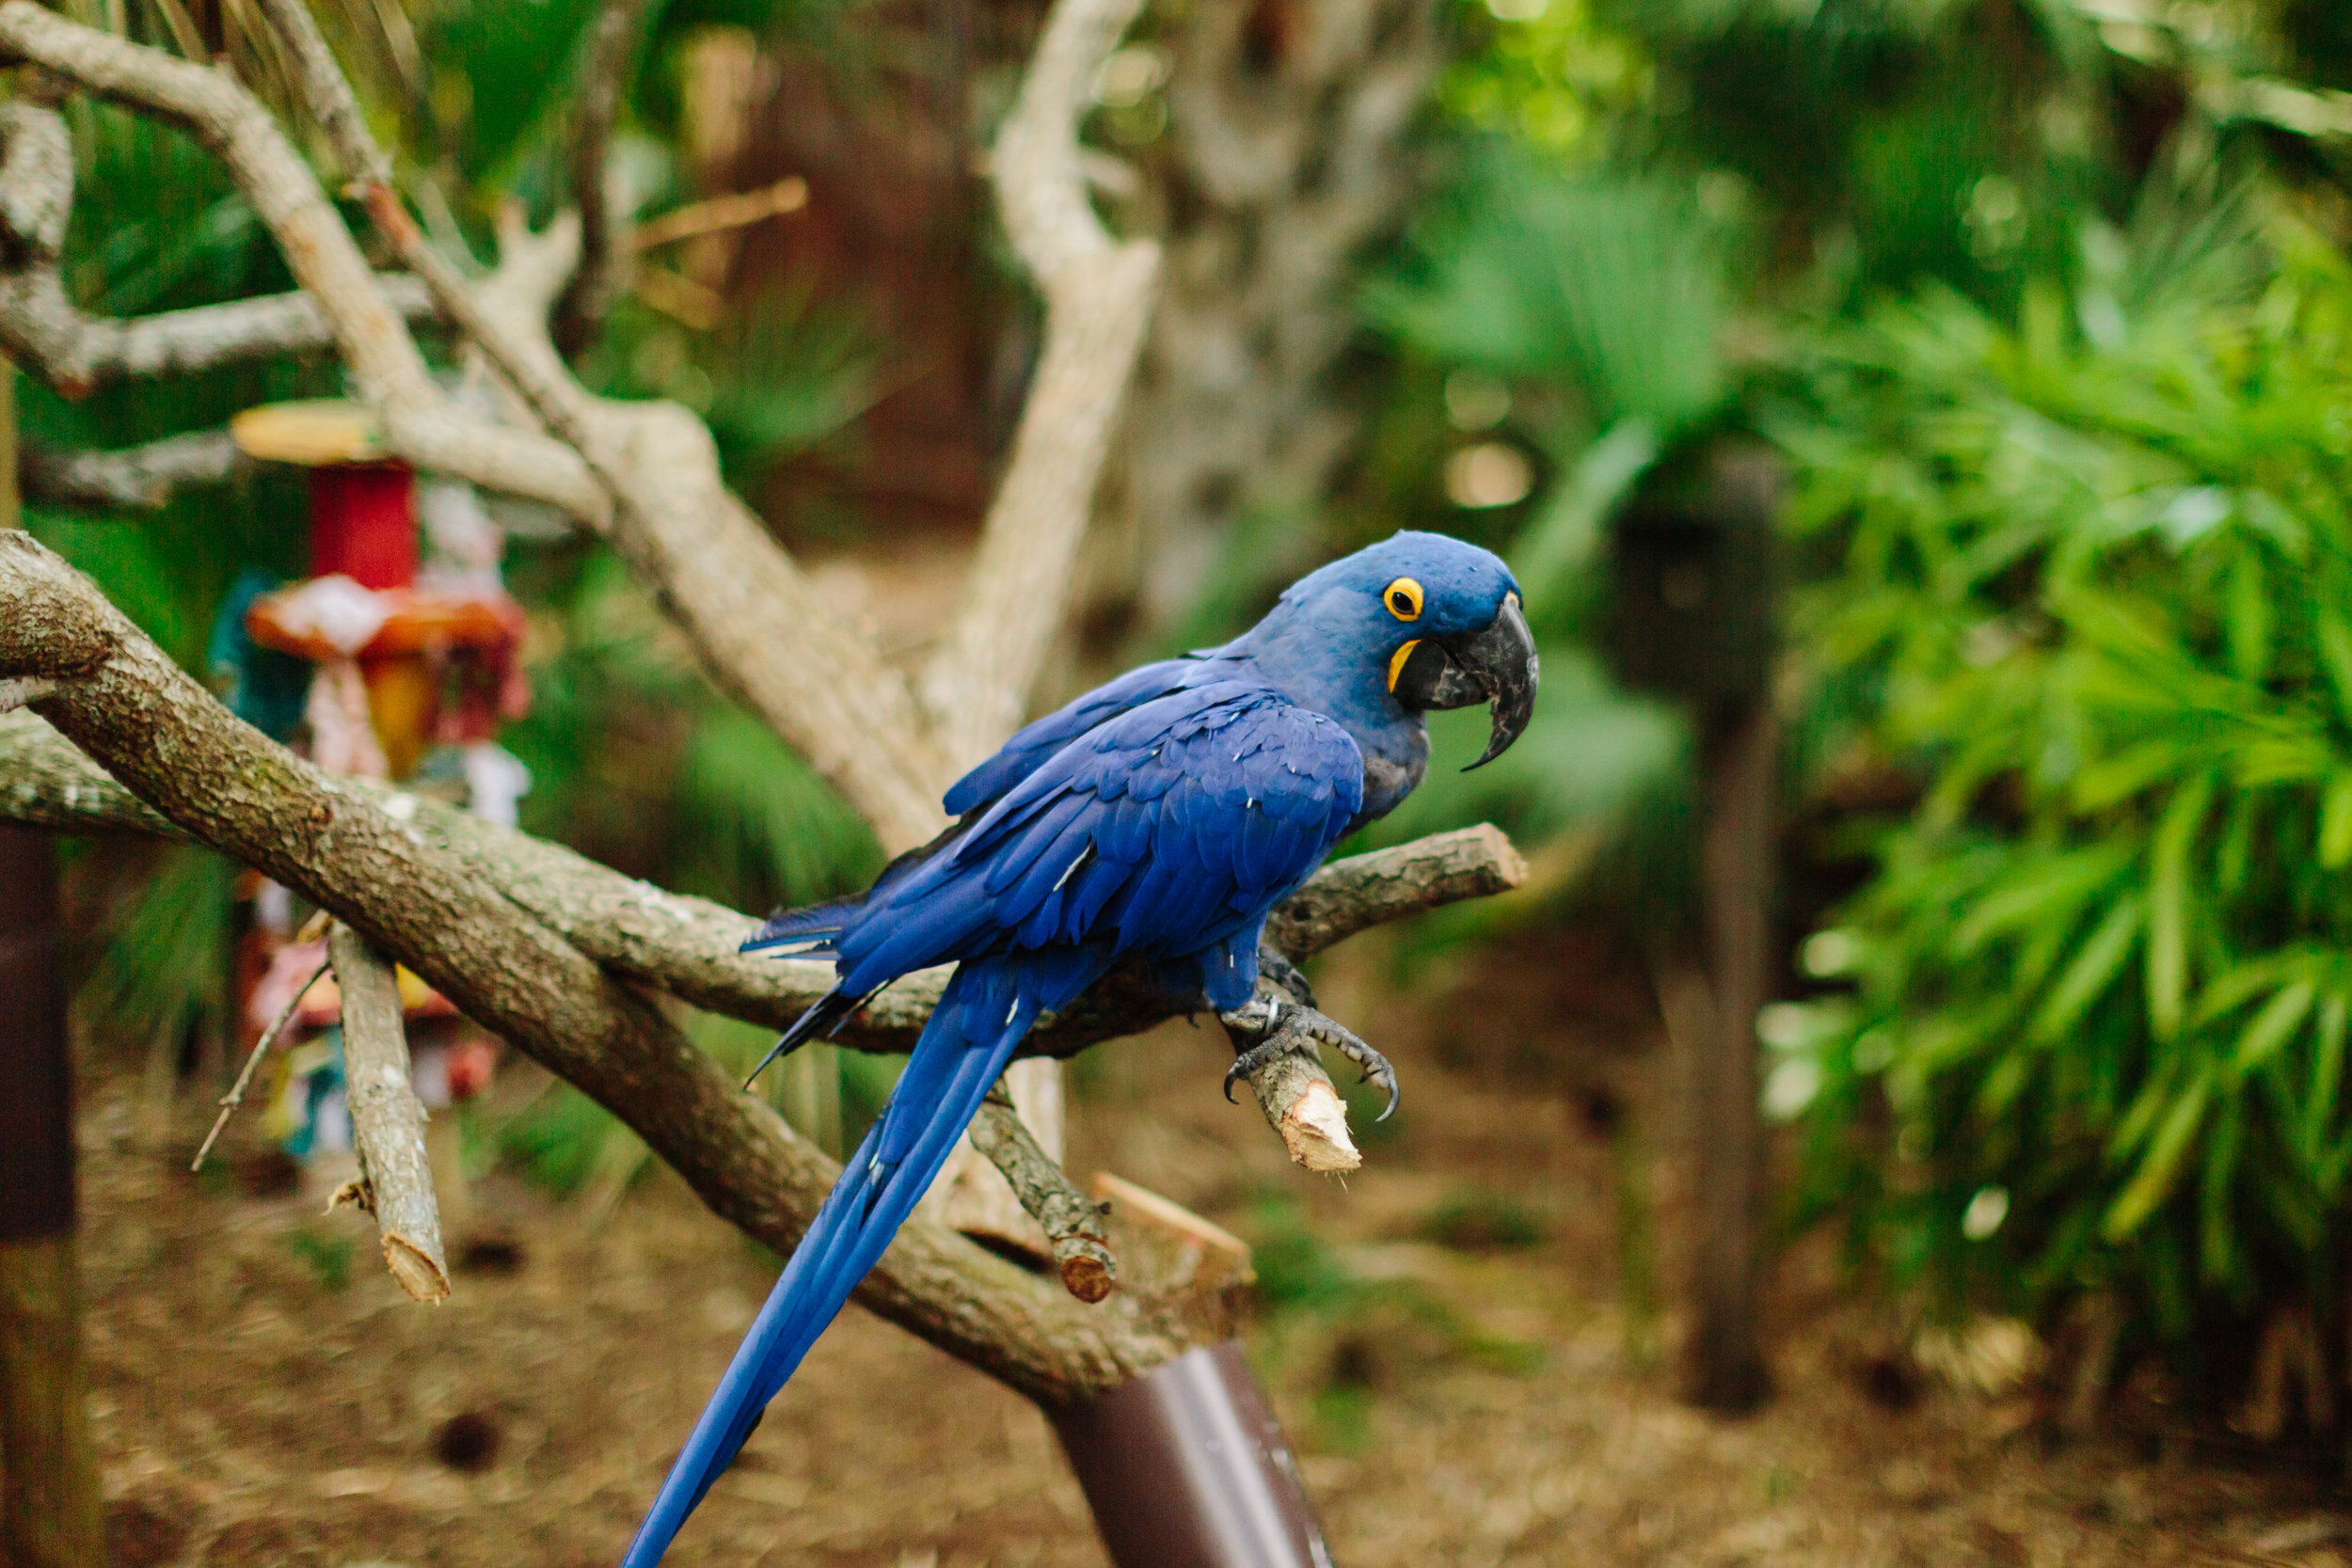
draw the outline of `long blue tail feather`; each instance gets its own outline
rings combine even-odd
[[[797,1248],[693,1430],[624,1560],[623,1568],[654,1568],[686,1519],[732,1460],[764,1410],[882,1252],[931,1182],[1023,1037],[1042,1009],[1061,1005],[1100,973],[1100,960],[1041,965],[1031,958],[968,961],[951,978],[880,1119],[859,1147]]]

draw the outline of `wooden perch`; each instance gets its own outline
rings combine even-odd
[[[27,0],[0,2],[0,65],[29,65],[19,99],[0,107],[0,345],[69,394],[107,374],[151,374],[303,342],[289,322],[333,344],[392,455],[498,491],[548,502],[607,540],[663,607],[710,673],[844,793],[894,851],[932,836],[944,784],[1017,723],[1065,607],[1086,516],[1158,282],[1158,248],[1107,236],[1089,206],[1076,132],[1097,71],[1138,0],[1057,0],[992,164],[1008,231],[1047,301],[1046,348],[961,605],[918,690],[866,636],[845,625],[755,516],[723,485],[708,428],[675,404],[604,401],[581,388],[555,352],[548,320],[580,257],[580,223],[566,214],[537,234],[502,214],[497,272],[470,283],[423,241],[315,24],[296,0],[262,0],[293,55],[306,99],[411,278],[377,276],[283,128],[231,75],[68,20]],[[733,1016],[785,1022],[831,984],[829,966],[741,958],[744,916],[631,882],[572,854],[370,783],[325,773],[235,721],[63,562],[23,535],[0,536],[0,671],[40,716],[0,714],[0,816],[83,829],[103,822],[185,834],[291,886],[415,971],[473,1019],[613,1111],[720,1215],[779,1251],[790,1248],[837,1176],[837,1168],[719,1072],[640,988],[649,985]],[[71,312],[55,264],[72,198],[72,146],[54,103],[64,83],[182,127],[216,158],[268,230],[302,293],[125,324],[94,324]],[[1104,1391],[1168,1360],[1199,1337],[1117,1296],[1089,1310],[930,1223],[903,1228],[857,1299],[955,1355],[1049,1405]],[[1294,958],[1373,921],[1515,882],[1518,860],[1492,832],[1483,844],[1391,850],[1382,867],[1332,866],[1327,900],[1280,928]],[[1176,1005],[1140,974],[1119,973],[1028,1038],[1026,1053],[1056,1057],[1159,1021]],[[405,319],[425,294],[510,397],[505,425],[456,405],[431,375]],[[917,975],[876,1001],[843,1043],[903,1052],[938,994]],[[1292,1107],[1307,1101],[1319,1067],[1287,1058],[1267,1070],[1306,1074]],[[614,28],[634,24],[644,7],[607,0]],[[1270,1105],[1286,1085],[1256,1085]]]
[[[723,487],[708,429],[675,404],[596,399],[559,358],[548,321],[580,257],[580,224],[566,216],[534,236],[512,219],[501,228],[499,273],[473,286],[428,244],[391,184],[391,168],[309,9],[297,0],[260,0],[293,60],[305,102],[358,185],[373,225],[511,394],[515,429],[462,415],[439,388],[330,203],[266,109],[230,78],[13,0],[0,7],[0,58],[30,61],[58,78],[184,125],[220,160],[269,228],[291,270],[327,315],[358,396],[378,414],[391,451],[417,466],[552,503],[610,541],[667,610],[717,683],[742,700],[850,799],[893,852],[929,839],[945,821],[937,802],[944,785],[1015,727],[1064,613],[1091,500],[1158,285],[1160,250],[1149,241],[1113,242],[1090,211],[1076,135],[1098,72],[1139,0],[1057,0],[991,166],[1009,234],[1047,301],[1044,351],[961,601],[918,692],[865,635],[840,622],[756,517]],[[644,8],[612,0],[599,22],[582,136],[601,142],[604,96],[630,57]],[[1015,1091],[1054,1069],[1020,1068]],[[591,150],[580,167],[600,182],[601,154]]]
[[[336,788],[391,810],[423,841],[607,969],[709,1011],[782,1029],[832,987],[834,971],[827,961],[741,955],[737,949],[760,922],[707,900],[670,893],[615,872],[573,851],[373,780],[334,780]],[[1525,880],[1526,863],[1501,830],[1484,824],[1334,862],[1318,871],[1269,921],[1268,937],[1298,962],[1361,930],[1453,903],[1508,891]],[[39,717],[0,714],[0,817],[77,833],[118,832],[192,836],[145,804]],[[1027,1053],[1066,1058],[1094,1044],[1147,1030],[1179,1009],[1139,974],[1117,971],[1073,1006],[1041,1022],[1023,1043]],[[835,1042],[856,1050],[900,1054],[910,1050],[945,982],[943,972],[921,972],[892,986],[845,1026]]]
[[[744,956],[737,950],[759,923],[707,900],[674,895],[617,874],[575,852],[372,780],[344,779],[342,787],[375,798],[433,846],[614,974],[659,988],[707,1010],[782,1029],[833,986],[834,970],[827,961]],[[1526,880],[1527,864],[1501,831],[1484,824],[1338,861],[1322,868],[1268,921],[1268,940],[1297,962],[1360,930],[1456,901],[1505,892]],[[0,715],[0,816],[81,833],[110,830],[177,834],[174,825],[157,816],[39,719]],[[1249,1080],[1259,1103],[1294,1161],[1311,1172],[1344,1172],[1361,1164],[1346,1128],[1344,1103],[1307,1041],[1274,1059]],[[1141,973],[1116,972],[1073,1006],[1039,1022],[1020,1047],[1024,1055],[1065,1058],[1102,1041],[1141,1033],[1178,1010]],[[944,986],[944,972],[919,972],[892,987],[848,1023],[835,1041],[851,1049],[899,1054],[911,1049]]]
[[[1106,1299],[1116,1283],[1116,1262],[1106,1243],[1101,1210],[1072,1184],[1062,1167],[1041,1148],[1000,1086],[985,1101],[970,1127],[971,1143],[1002,1172],[1025,1211],[1043,1228],[1059,1278],[1072,1295],[1090,1305]]]
[[[1295,1163],[1315,1174],[1341,1174],[1359,1167],[1362,1160],[1348,1131],[1345,1103],[1319,1062],[1314,1042],[1303,1036],[1292,1035],[1292,1050],[1279,1055],[1250,1076],[1250,1085],[1266,1118]],[[1286,1026],[1275,1038],[1291,1033]]]
[[[65,563],[25,534],[0,532],[0,677],[32,672],[60,678],[60,691],[36,705],[41,718],[186,833],[291,887],[414,971],[473,1020],[611,1110],[682,1176],[714,1212],[779,1252],[791,1249],[831,1188],[839,1169],[755,1097],[744,1094],[646,995],[614,978],[521,906],[383,804],[389,792],[327,776],[233,718]],[[855,1297],[875,1311],[1042,1403],[1065,1402],[1120,1385],[1188,1348],[1182,1336],[1111,1301],[1090,1308],[933,1224],[905,1227]],[[20,798],[13,778],[0,791],[11,810]]]
[[[386,1260],[396,1282],[416,1301],[437,1304],[450,1295],[449,1276],[425,1141],[426,1112],[414,1091],[395,970],[362,939],[339,920],[328,927],[327,946],[342,1001],[345,1075],[354,1143],[362,1171],[357,1201],[376,1222]]]

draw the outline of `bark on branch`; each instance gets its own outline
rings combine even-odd
[[[449,1275],[425,1139],[426,1113],[413,1087],[395,968],[349,927],[337,921],[328,927],[327,947],[341,997],[343,1050],[353,1138],[362,1175],[355,1200],[375,1219],[386,1261],[396,1282],[414,1300],[437,1305],[450,1295]]]
[[[1116,1263],[1106,1243],[1101,1209],[1077,1190],[1061,1167],[1039,1145],[1000,1085],[984,1103],[969,1128],[970,1142],[1003,1174],[1024,1209],[1046,1233],[1057,1273],[1069,1293],[1084,1302],[1098,1303],[1107,1298],[1116,1284]]]
[[[227,483],[246,465],[229,433],[224,430],[188,433],[125,449],[106,451],[58,450],[27,443],[19,445],[19,491],[27,502],[65,509],[111,510],[153,510],[164,506],[181,487]]]

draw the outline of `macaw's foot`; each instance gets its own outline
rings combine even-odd
[[[1311,988],[1302,972],[1280,952],[1269,943],[1261,941],[1259,948],[1259,972],[1262,978],[1270,982],[1298,1003],[1310,1008],[1317,1007],[1317,1000]]]
[[[1318,1044],[1330,1046],[1363,1069],[1363,1081],[1374,1083],[1387,1094],[1387,1104],[1377,1119],[1386,1120],[1399,1102],[1399,1090],[1395,1072],[1385,1057],[1351,1031],[1311,1007],[1262,995],[1243,1007],[1218,1016],[1236,1037],[1257,1039],[1257,1043],[1240,1052],[1224,1079],[1224,1092],[1230,1103],[1233,1084],[1251,1075],[1285,1053],[1313,1051]]]

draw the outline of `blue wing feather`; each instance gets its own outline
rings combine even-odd
[[[961,816],[1004,795],[1041,764],[1114,716],[1178,688],[1200,667],[1197,659],[1182,658],[1143,666],[1090,692],[1017,732],[993,756],[970,771],[948,791],[943,804],[951,815]]]

